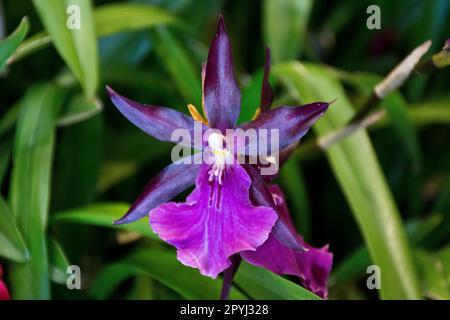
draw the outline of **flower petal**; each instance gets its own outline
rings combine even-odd
[[[252,181],[252,185],[250,191],[251,198],[254,203],[259,205],[268,206],[273,208],[279,213],[275,204],[271,193],[265,181],[252,165],[244,165],[244,167],[250,177]],[[271,233],[278,239],[280,243],[289,248],[293,250],[302,252],[306,251],[306,250],[302,243],[298,241],[296,236],[296,232],[287,226],[285,221],[282,219],[278,219]]]
[[[316,102],[310,104],[294,107],[285,106],[276,108],[264,113],[262,113],[254,120],[240,126],[242,130],[253,129],[258,130],[263,129],[267,129],[267,141],[270,143],[266,150],[271,154],[278,152],[296,141],[300,140],[307,132],[314,123],[324,114],[330,103],[320,102]],[[270,144],[272,135],[272,130],[277,130],[279,137],[279,145],[277,146]],[[262,148],[251,148],[251,146],[246,146],[246,150],[259,150]]]
[[[204,96],[204,106],[209,125],[224,132],[228,128],[233,128],[239,115],[241,99],[241,94],[234,75],[233,68],[231,46],[225,28],[223,17],[220,16],[217,30],[209,51],[205,71],[203,92]]]
[[[266,52],[264,70],[262,85],[261,96],[261,103],[260,107],[261,113],[263,113],[269,110],[272,104],[273,100],[273,93],[272,88],[269,81],[271,55],[269,47],[266,47]]]
[[[0,300],[10,300],[10,296],[5,284],[0,279]]]
[[[196,160],[201,153],[191,157],[190,165],[181,163],[183,159],[166,167],[153,178],[151,179],[137,199],[132,205],[126,214],[120,219],[114,222],[117,224],[121,224],[130,223],[140,219],[148,215],[150,211],[159,205],[170,200],[194,184],[200,166]]]
[[[129,121],[148,134],[159,140],[164,141],[179,142],[172,140],[172,135],[176,129],[182,129],[186,130],[186,139],[180,142],[183,145],[188,146],[192,146],[194,142],[194,119],[185,114],[172,109],[160,106],[146,105],[138,103],[120,95],[109,87],[106,87],[111,100],[116,107]]]
[[[251,182],[250,178],[244,169],[238,164],[228,165],[221,186],[216,179],[209,181],[209,165],[202,164],[196,183],[196,188],[187,199],[185,203],[168,203],[160,206],[150,212],[150,223],[153,230],[165,241],[177,248],[177,258],[185,265],[199,269],[201,274],[215,278],[220,273],[231,266],[230,256],[245,250],[254,250],[267,240],[269,234],[277,219],[277,214],[272,208],[263,206],[256,207],[250,202],[249,193]]]
[[[271,234],[266,242],[255,251],[247,251],[241,253],[242,258],[254,265],[266,268],[277,274],[285,274],[298,276],[305,287],[325,299],[328,293],[327,284],[332,265],[333,254],[328,251],[328,246],[319,249],[312,247],[305,243],[302,237],[297,234],[297,239],[309,250],[305,252],[294,251],[283,245]],[[276,199],[278,210],[280,214],[280,219],[285,220],[285,225],[294,230],[285,202],[284,196],[279,187],[275,185],[271,187],[271,191]]]

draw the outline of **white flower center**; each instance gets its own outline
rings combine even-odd
[[[222,184],[224,171],[225,171],[227,162],[231,156],[230,152],[224,148],[225,137],[223,135],[216,133],[212,133],[208,138],[208,144],[211,149],[212,156],[214,160],[211,168],[209,172],[209,181],[213,181],[214,177],[218,179],[219,184]]]

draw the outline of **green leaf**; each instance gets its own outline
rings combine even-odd
[[[8,60],[13,54],[25,37],[28,31],[29,26],[28,25],[28,18],[24,17],[19,25],[14,32],[5,39],[0,42],[0,73],[4,70],[7,64]]]
[[[107,204],[97,204],[83,208],[65,211],[54,214],[51,219],[51,223],[72,223],[110,228],[125,231],[135,232],[152,239],[159,240],[159,239],[151,230],[147,222],[142,219],[131,224],[119,225],[114,225],[113,222],[123,216],[127,211],[129,207],[129,204],[119,203],[111,203]]]
[[[133,175],[144,166],[150,162],[157,161],[170,154],[170,145],[164,143],[156,142],[148,137],[146,133],[134,130],[119,133],[110,131],[105,134],[106,140],[104,145],[109,145],[114,144],[115,148],[107,148],[106,153],[106,161],[102,164],[97,186],[98,192],[104,192],[122,180]]]
[[[61,130],[59,146],[55,155],[55,177],[54,182],[58,187],[53,194],[52,208],[58,210],[72,209],[90,204],[95,199],[96,193],[96,187],[101,165],[103,136],[103,121],[102,116],[98,115],[87,120],[68,127]]]
[[[129,31],[147,28],[159,25],[163,25],[175,23],[178,20],[171,13],[163,9],[153,6],[143,4],[131,3],[118,3],[101,6],[95,9],[95,23],[98,36],[104,36],[125,31]]]
[[[37,10],[41,20],[59,53],[83,87],[87,98],[93,98],[97,89],[99,79],[98,72],[98,58],[97,41],[91,4],[90,0],[51,0],[43,1],[33,0],[33,4]],[[77,29],[77,22],[80,23]]]
[[[59,243],[53,238],[49,238],[48,243],[48,247],[50,263],[50,275],[51,279],[54,283],[61,284],[66,284],[68,275],[66,272],[70,264],[68,259],[65,253]]]
[[[450,179],[448,176],[440,191],[432,211],[438,215],[442,214],[443,218],[439,225],[434,229],[432,233],[427,234],[424,242],[426,247],[434,247],[447,240],[450,233]]]
[[[309,18],[313,2],[310,0],[297,1],[299,0],[265,0],[263,3],[263,24],[265,39],[268,44],[271,48],[273,61],[278,62],[297,58],[303,45],[306,40],[306,28]]]
[[[372,264],[370,256],[366,246],[360,246],[354,250],[348,256],[344,258],[342,262],[334,268],[330,280],[330,285],[342,284],[360,278],[366,274],[366,268]],[[405,227],[408,238],[413,247],[420,245],[426,240],[428,236],[433,235],[444,219],[441,214],[433,214],[426,218],[416,219],[407,222]]]
[[[415,256],[421,281],[426,297],[439,300],[450,300],[450,247],[448,247],[436,254],[432,254],[422,250],[415,250]]]
[[[238,123],[244,123],[250,121],[252,119],[260,105],[261,90],[263,75],[263,71],[264,70],[260,69],[252,76],[250,82],[242,91],[242,100],[240,114],[238,119]]]
[[[15,262],[24,262],[30,257],[28,252],[22,236],[19,231],[13,216],[8,206],[4,200],[2,196],[0,196],[0,256]]]
[[[413,162],[416,173],[420,168],[422,166],[423,158],[417,132],[414,126],[411,118],[408,112],[408,106],[402,95],[398,92],[393,92],[382,100],[380,104],[387,112],[395,130],[405,148]],[[358,72],[360,73],[348,74],[341,73],[343,80],[358,88],[360,92],[364,94],[368,97],[372,92],[375,85],[383,79],[376,74],[364,73]]]
[[[0,188],[3,184],[4,180],[10,161],[11,151],[11,144],[8,140],[7,142],[4,142],[0,143]]]
[[[288,203],[291,204],[290,211],[292,214],[294,224],[301,235],[307,240],[311,239],[311,221],[307,190],[300,165],[298,162],[291,158],[289,161],[287,161],[281,169],[279,179],[287,198]]]
[[[95,99],[88,99],[81,95],[76,95],[69,103],[66,109],[58,118],[57,123],[60,126],[68,126],[75,123],[81,122],[85,120],[94,116],[102,111],[102,101]]]
[[[166,28],[160,27],[156,33],[156,38],[157,42],[155,46],[156,51],[159,57],[164,63],[179,89],[187,101],[189,101],[198,108],[201,108],[201,85],[200,68],[197,70],[189,57],[181,45],[177,40]]]
[[[103,299],[110,295],[117,285],[130,276],[143,273],[147,274],[188,298],[193,299],[209,299],[220,296],[219,286],[214,285],[215,293],[207,292],[201,293],[193,291],[197,284],[188,283],[186,287],[180,287],[182,282],[188,282],[182,279],[191,278],[213,280],[199,276],[198,271],[183,267],[169,252],[161,251],[143,250],[143,252],[112,266],[99,276],[98,283],[94,285],[91,293],[98,299]],[[140,220],[130,224],[115,226],[112,222],[123,215],[129,207],[127,204],[99,204],[84,209],[74,210],[58,213],[52,216],[51,223],[77,223],[110,228],[126,231],[135,232],[155,240],[160,240],[151,230],[147,222]],[[268,299],[313,299],[318,298],[305,289],[281,277],[259,268],[248,267],[243,271],[239,271],[238,275],[242,273],[239,284],[245,283],[249,285],[254,297],[249,293],[254,298],[259,299],[264,297]],[[117,278],[112,283],[104,284],[109,279],[115,279],[110,276],[117,273]],[[269,288],[265,288],[265,284],[257,279],[265,279]],[[169,276],[171,272],[175,274],[183,273],[179,277]],[[258,293],[263,288],[270,291]],[[234,298],[244,298],[241,296],[234,296]],[[130,271],[130,267],[135,271]]]
[[[110,4],[98,7],[94,11],[95,31],[98,37],[110,35],[116,33],[148,28],[160,25],[169,25],[177,22],[177,18],[169,12],[163,9],[153,6],[143,4],[131,3],[119,3],[115,4]],[[12,61],[17,61],[40,49],[44,48],[51,44],[51,37],[44,31],[36,34],[25,40],[19,47],[17,51],[12,58]]]
[[[8,64],[12,64],[29,55],[37,51],[46,47],[51,44],[51,38],[45,31],[41,31],[31,36],[22,42],[16,50],[8,60]]]
[[[450,102],[450,97],[445,97],[438,100],[428,101],[423,102],[413,105],[409,110],[411,118],[412,118],[415,124],[422,126],[435,124],[439,124],[450,125],[450,113],[448,110],[448,106]]]
[[[10,206],[19,228],[22,233],[30,254],[30,260],[23,264],[13,264],[10,270],[13,297],[17,299],[46,299],[50,297],[49,274],[46,240],[46,226],[49,207],[52,159],[54,143],[55,125],[57,115],[64,96],[64,90],[49,84],[39,84],[29,89],[22,102],[15,137],[13,152],[13,165],[10,190]]]
[[[391,194],[370,140],[365,130],[360,130],[326,151],[327,158],[338,182],[351,208],[370,253],[373,262],[383,270],[381,277],[383,285],[380,291],[382,299],[417,299],[421,298],[417,276],[410,250],[400,216]],[[345,125],[354,116],[354,111],[340,84],[329,70],[318,65],[294,63],[287,63],[274,68],[275,73],[286,82],[294,97],[301,103],[316,101],[330,101],[337,99],[330,107],[325,116],[315,124],[314,129],[319,135],[324,135]]]
[[[104,266],[100,272],[96,276],[89,290],[89,295],[95,299],[100,300],[105,300],[109,298],[121,283],[130,278],[134,276],[139,275],[144,273],[144,271],[140,269],[121,262],[117,262],[109,265]]]
[[[98,181],[97,188],[98,192],[100,193],[104,192],[119,182],[132,175],[138,172],[140,165],[135,161],[109,161],[102,164],[100,177]]]
[[[15,124],[17,120],[20,109],[20,104],[16,103],[6,111],[0,119],[0,136],[1,136],[5,135],[11,131]]]
[[[372,264],[370,256],[368,251],[365,246],[360,246],[354,250],[339,264],[335,266],[330,277],[329,286],[341,285],[347,283],[353,280],[361,278],[365,273],[368,266]]]
[[[253,266],[247,263],[243,262],[237,272],[234,282],[248,294],[251,298],[260,300],[264,299],[275,300],[320,300],[320,298],[311,292],[305,289],[299,285],[292,282],[267,270]]]
[[[180,263],[176,258],[175,253],[167,250],[149,249],[141,249],[118,263],[107,267],[97,278],[91,292],[95,297],[104,298],[110,295],[118,284],[127,278],[132,275],[146,275],[160,282],[180,294],[187,299],[220,299],[221,281],[202,276],[196,269],[188,268]],[[243,295],[233,287],[230,294],[230,299],[246,299]],[[107,282],[114,279],[112,284]]]

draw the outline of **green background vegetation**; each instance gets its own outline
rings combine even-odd
[[[186,112],[188,102],[201,107],[200,69],[215,30],[218,15],[223,13],[231,40],[237,77],[243,91],[243,102],[240,121],[248,121],[258,107],[265,43],[271,47],[274,67],[271,80],[276,90],[275,105],[337,100],[324,117],[302,141],[302,146],[344,126],[369,97],[374,85],[414,48],[430,38],[433,44],[427,56],[441,49],[446,38],[450,36],[449,1],[314,1],[310,0],[218,1],[171,0],[159,1],[18,0],[2,2],[0,20],[8,37],[0,44],[0,261],[7,266],[7,281],[14,298],[23,299],[218,299],[222,282],[200,276],[197,270],[185,267],[175,259],[175,251],[160,241],[149,228],[146,220],[118,227],[111,222],[120,217],[139,194],[146,182],[170,161],[170,145],[150,138],[123,118],[107,99],[104,88],[106,84],[137,101],[168,106]],[[401,89],[388,96],[380,105],[388,114],[368,130],[360,130],[325,151],[306,148],[296,153],[282,169],[278,182],[285,191],[296,226],[308,242],[318,247],[328,243],[335,256],[330,285],[330,299],[450,299],[450,115],[450,70],[444,69],[428,75],[414,75]],[[231,299],[318,299],[289,278],[279,276],[244,263],[237,273]],[[65,270],[70,263],[80,265],[82,272],[82,290],[67,291]],[[66,29],[66,5],[80,5],[82,29],[78,31]],[[375,3],[381,7],[381,30],[366,29],[366,6]],[[372,263],[381,267],[381,291],[366,288],[366,267]]]

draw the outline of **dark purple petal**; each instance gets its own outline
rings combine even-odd
[[[205,105],[205,100],[204,96],[205,92],[204,87],[205,80],[206,66],[206,61],[202,63],[201,72],[202,90],[202,110],[204,115],[206,116]]]
[[[218,28],[210,48],[206,64],[204,84],[203,90],[205,111],[210,127],[223,131],[228,128],[233,128],[239,115],[241,99],[241,93],[234,77],[231,47],[225,28],[222,15],[219,19]]]
[[[312,247],[305,243],[302,237],[297,234],[296,237],[308,250],[305,252],[294,251],[284,246],[271,234],[266,242],[255,251],[250,251],[242,252],[241,255],[245,260],[252,264],[269,269],[273,272],[281,275],[285,274],[298,276],[301,282],[305,287],[325,299],[328,294],[327,284],[332,265],[333,254],[328,251],[328,246],[319,249]],[[294,230],[285,202],[284,196],[280,189],[276,186],[271,186],[271,192],[276,199],[277,205],[281,218],[290,229]]]
[[[120,112],[131,122],[143,131],[161,141],[166,141],[179,142],[177,141],[172,141],[172,133],[177,129],[184,129],[191,136],[183,141],[185,146],[191,146],[194,142],[194,121],[192,117],[172,109],[164,107],[151,105],[146,105],[138,103],[120,95],[109,87],[106,87],[111,100]]]
[[[231,287],[234,276],[236,273],[239,267],[241,260],[241,259],[240,255],[234,255],[230,257],[231,262],[231,266],[224,271],[223,274],[223,281],[221,293],[221,300],[228,300]]]
[[[191,157],[191,164],[173,163],[162,170],[155,177],[151,179],[137,199],[132,205],[126,214],[120,219],[114,222],[116,224],[121,224],[130,223],[140,219],[148,215],[150,211],[165,202],[169,201],[182,192],[194,184],[200,165],[195,162],[197,155]]]
[[[262,179],[263,178],[265,182],[270,183],[279,176],[279,168],[281,168],[284,164],[291,156],[294,152],[298,146],[299,142],[297,141],[280,151],[278,161],[276,164],[277,169],[276,173],[270,174],[266,174],[262,175]],[[256,163],[251,165],[259,172],[264,168],[268,168],[272,165],[273,167],[273,164],[268,162],[267,159],[265,162],[261,161],[261,157],[256,157],[256,159],[253,158],[255,162]],[[251,162],[247,162],[245,163],[249,163]]]
[[[266,149],[272,154],[280,151],[296,141],[300,140],[307,132],[314,123],[324,114],[330,103],[321,102],[317,102],[301,106],[293,107],[285,106],[276,108],[261,114],[254,120],[240,126],[242,130],[253,129],[257,130],[262,129],[267,129],[267,140],[269,144],[272,140],[272,134],[271,130],[278,130],[279,140],[279,144],[278,148],[270,144]],[[248,145],[246,152],[252,149]]]
[[[262,173],[261,175],[264,180],[265,181],[269,183],[271,182],[279,176],[279,164],[277,163],[272,163],[268,161],[267,162],[267,157],[263,162],[263,157],[259,156],[261,157],[247,157],[247,159],[249,159],[246,163],[252,163],[252,165],[258,172],[262,172],[263,169],[269,170],[267,169],[272,168],[272,173],[268,174],[267,172],[263,175]],[[250,162],[250,159],[252,161],[254,162]]]
[[[266,47],[266,52],[264,70],[262,85],[261,96],[261,102],[260,109],[261,113],[263,113],[269,110],[272,104],[273,100],[273,92],[269,81],[270,67],[271,59],[270,58],[271,56],[269,47]]]
[[[239,164],[227,165],[221,185],[218,183],[218,179],[209,180],[210,167],[206,164],[202,164],[196,183],[196,188],[186,200],[186,203],[167,203],[160,206],[150,212],[150,224],[153,230],[165,241],[177,248],[177,259],[187,266],[200,269],[200,274],[214,278],[220,273],[231,266],[230,256],[246,250],[254,250],[267,240],[270,232],[277,219],[277,214],[273,208],[262,206],[254,206],[249,199],[249,192],[251,181],[247,173]]]
[[[274,208],[277,212],[279,214],[271,193],[266,183],[263,179],[261,175],[257,172],[255,168],[250,165],[243,165],[243,166],[252,180],[252,185],[250,191],[250,195],[253,202],[255,204],[266,206]],[[286,247],[296,251],[305,251],[305,249],[302,244],[302,243],[297,240],[296,232],[287,226],[284,220],[278,219],[271,233]]]

